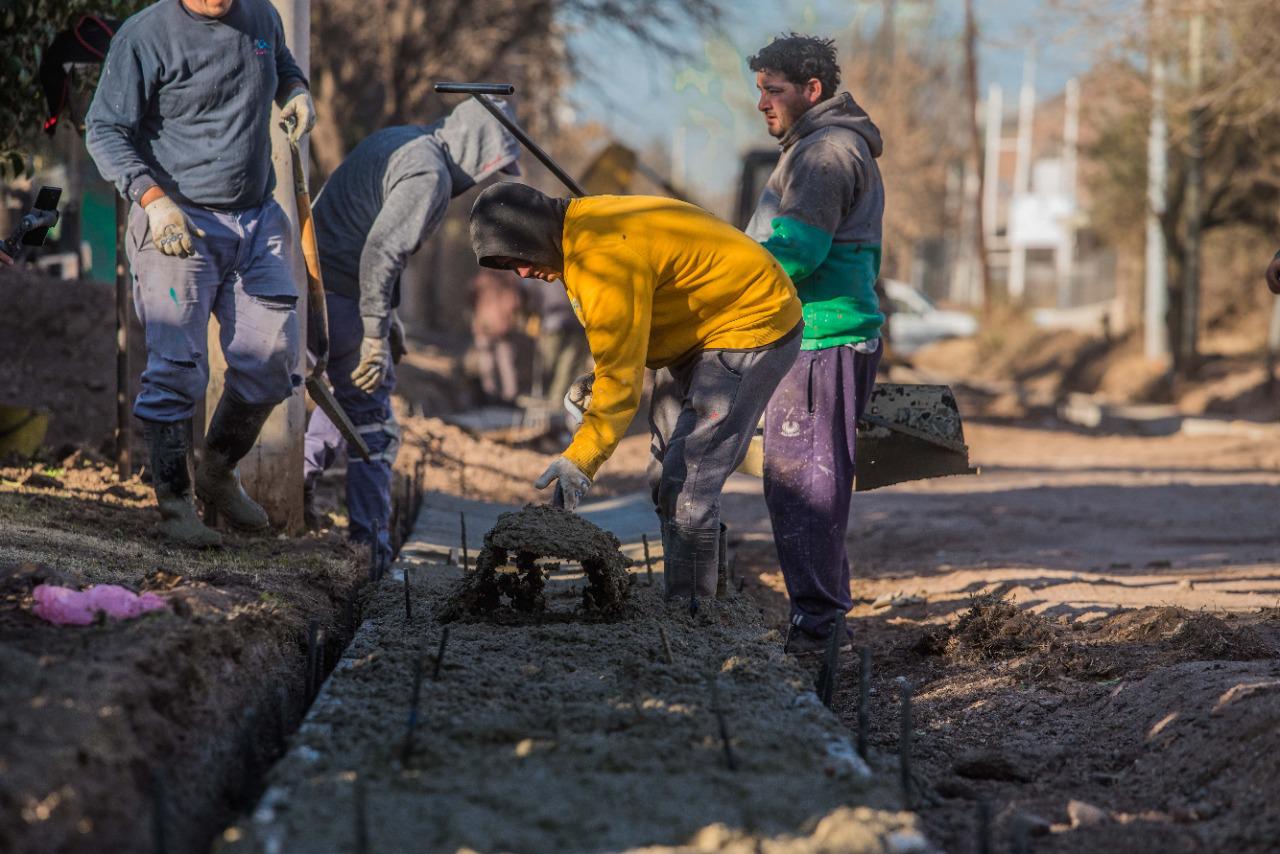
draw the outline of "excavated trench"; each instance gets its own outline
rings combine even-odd
[[[618,539],[576,515],[541,506],[500,516],[471,572],[433,560],[430,524],[423,518],[385,580],[369,587],[362,623],[290,744],[286,757],[265,775],[266,792],[251,813],[223,832],[215,850],[289,852],[401,850],[726,851],[929,851],[911,813],[898,811],[897,790],[860,761],[840,723],[817,701],[807,676],[782,654],[782,638],[766,629],[752,600],[738,594],[706,605],[696,616],[660,597],[661,582],[620,552]]]

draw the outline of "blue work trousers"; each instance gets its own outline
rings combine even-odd
[[[385,380],[373,393],[365,393],[352,383],[351,374],[359,362],[363,329],[358,300],[327,292],[330,347],[327,374],[338,402],[369,447],[372,461],[367,463],[357,454],[347,453],[346,495],[349,519],[348,537],[354,542],[371,543],[376,536],[385,555],[390,551],[389,530],[392,472],[400,441],[400,430],[391,406],[391,395],[395,385],[394,366],[390,367]],[[304,473],[307,478],[315,478],[333,463],[339,453],[346,450],[346,442],[329,417],[319,408],[311,414],[305,441]]]
[[[209,375],[207,348],[209,315],[217,316],[220,326],[220,343],[226,363],[225,390],[248,404],[276,404],[286,399],[303,380],[297,372],[298,352],[297,294],[290,265],[291,226],[277,203],[271,199],[259,207],[238,211],[216,211],[180,202],[183,212],[206,236],[191,235],[196,254],[186,259],[165,255],[153,245],[146,211],[136,204],[131,207],[126,246],[133,278],[135,308],[144,328],[148,357],[134,409],[135,416],[151,421],[170,422],[192,418],[197,401],[204,399]]]

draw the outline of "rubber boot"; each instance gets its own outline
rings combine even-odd
[[[304,524],[309,531],[317,531],[324,527],[327,521],[325,515],[318,512],[315,506],[315,486],[319,475],[312,475],[304,478],[303,505]]]
[[[716,594],[718,565],[716,553],[718,549],[720,532],[718,528],[692,528],[666,522],[663,527],[664,567],[664,591],[667,599],[681,598],[693,601],[703,598],[713,598]]]
[[[201,500],[214,507],[229,524],[238,529],[254,532],[269,529],[267,513],[243,491],[236,466],[251,448],[275,404],[258,405],[245,403],[224,392],[213,415],[206,436],[204,457],[196,473],[195,490]]]
[[[188,464],[191,429],[191,419],[175,422],[143,421],[145,437],[149,447],[153,484],[161,517],[158,529],[165,538],[179,544],[196,547],[213,547],[223,544],[219,533],[205,526],[197,514],[192,497],[191,480]]]
[[[717,565],[716,598],[724,598],[728,593],[729,580],[728,571],[727,525],[720,522],[719,529]]]

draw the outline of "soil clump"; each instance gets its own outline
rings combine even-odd
[[[529,504],[518,512],[503,513],[486,536],[474,570],[466,574],[443,607],[440,620],[447,623],[463,616],[488,615],[503,608],[529,614],[544,614],[548,606],[544,592],[547,571],[560,568],[558,561],[570,561],[580,565],[588,581],[582,592],[582,613],[599,617],[617,616],[631,591],[632,578],[626,570],[632,562],[621,553],[617,537],[575,514],[557,507]],[[537,564],[543,557],[557,562],[554,567]],[[514,555],[514,567],[508,564]]]

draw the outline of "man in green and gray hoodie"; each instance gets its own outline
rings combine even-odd
[[[849,566],[845,540],[854,472],[856,427],[871,393],[880,356],[880,329],[884,321],[874,289],[880,267],[884,188],[875,159],[883,152],[880,132],[848,92],[838,93],[839,73],[833,41],[794,34],[775,40],[748,61],[760,92],[758,107],[783,153],[764,189],[746,232],[767,247],[793,280],[802,303],[804,323],[801,354],[772,397],[765,416],[764,487],[782,572],[791,602],[792,652],[821,651],[840,617],[851,607]]]

